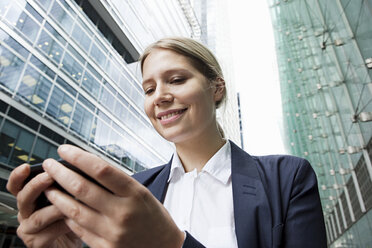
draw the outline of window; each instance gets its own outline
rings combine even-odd
[[[77,82],[81,80],[82,75],[83,71],[83,68],[78,61],[77,61],[68,53],[66,53],[62,63],[63,64],[63,68],[68,74],[70,76],[75,80],[77,81]]]
[[[73,26],[73,21],[74,23],[73,17],[62,8],[58,1],[55,1],[50,11],[50,15],[60,24],[65,31],[65,32],[70,33]],[[69,12],[73,12],[71,9]]]
[[[57,87],[54,87],[51,98],[54,101],[50,101],[47,107],[47,111],[46,111],[49,115],[53,117],[62,124],[66,126],[70,123],[70,118],[73,106],[73,99]]]
[[[88,92],[96,99],[98,99],[99,94],[101,85],[99,81],[87,70],[85,70],[82,80],[82,88],[86,90]]]
[[[8,121],[6,121],[1,132],[0,137],[0,141],[2,145],[0,147],[0,161],[13,167],[15,167],[26,162],[32,162],[34,159],[31,157],[29,155],[35,136],[29,132]]]
[[[91,39],[86,33],[80,26],[82,24],[76,23],[74,27],[74,29],[72,33],[72,36],[79,45],[88,53],[90,47],[91,41]]]
[[[4,47],[0,47],[0,84],[1,84],[8,88],[9,90],[14,91],[17,84],[19,78],[22,72],[24,66],[24,62]]]
[[[51,144],[43,139],[39,137],[37,137],[33,152],[32,157],[34,160],[30,163],[33,164],[44,162],[42,161],[47,158],[52,158],[57,159],[60,157],[59,156],[57,152],[57,148],[56,146]]]
[[[47,79],[30,66],[28,66],[21,80],[21,83],[18,90],[17,94],[23,97],[33,105],[40,109],[44,109],[51,87],[52,83]]]
[[[62,46],[44,30],[43,30],[37,42],[37,47],[43,51],[45,55],[58,64],[60,63],[64,50]]]
[[[53,71],[37,58],[33,55],[31,56],[30,62],[41,71],[45,73],[51,80],[53,80],[56,74],[54,71]]]
[[[123,44],[120,40],[115,34],[106,22],[102,19],[100,15],[91,4],[88,0],[75,0],[76,3],[81,7],[84,12],[102,34],[112,46],[119,54],[124,60],[127,63],[132,63],[136,61],[132,55],[128,52],[128,50]],[[126,36],[125,39],[127,39]]]
[[[6,33],[1,30],[3,29],[0,29],[0,39],[6,44],[10,47],[12,48],[25,59],[29,53],[28,50],[27,50],[15,40]],[[1,47],[1,44],[0,46]],[[0,50],[1,52],[1,49]]]
[[[20,31],[20,33],[26,37],[33,43],[35,40],[38,32],[40,28],[40,25],[35,21],[25,12],[15,3],[17,2],[13,2],[10,8],[7,13],[5,18]]]
[[[79,134],[86,139],[89,139],[90,131],[93,118],[93,114],[82,106],[80,103],[77,103],[75,109],[72,122],[70,128],[75,131]]]

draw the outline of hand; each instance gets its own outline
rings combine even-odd
[[[10,175],[7,185],[7,189],[15,196],[17,197],[17,205],[19,210],[18,215],[18,220],[20,224],[17,230],[17,234],[24,242],[27,247],[49,247],[53,248],[72,247],[79,247],[83,244],[78,237],[72,232],[64,222],[64,215],[55,206],[51,205],[38,210],[35,209],[36,205],[35,201],[40,194],[51,185],[55,181],[46,173],[42,173],[38,175],[25,185],[24,182],[30,173],[30,167],[28,164],[24,164],[14,169]]]
[[[68,227],[87,244],[91,247],[160,247],[164,248],[171,247],[181,247],[184,239],[184,233],[180,231],[162,204],[142,185],[119,169],[112,166],[96,156],[71,145],[61,145],[58,150],[60,157],[78,168],[101,184],[104,188],[86,179],[52,159],[46,160],[43,164],[44,170],[67,191],[74,197],[64,193],[58,189],[52,188],[45,191],[47,197],[66,217],[65,222]]]

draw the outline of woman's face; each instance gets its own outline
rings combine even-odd
[[[216,128],[215,105],[216,98],[215,89],[209,81],[195,68],[194,68],[186,57],[167,49],[154,49],[145,60],[143,66],[143,87],[145,94],[145,111],[157,132],[163,137],[169,141],[176,143],[182,142],[199,137],[210,128]]]

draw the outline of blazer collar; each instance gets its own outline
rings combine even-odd
[[[167,190],[168,182],[167,182],[170,172],[173,156],[172,157],[168,163],[164,165],[163,169],[160,172],[156,177],[152,183],[147,187],[158,200],[162,203],[164,203],[165,195]]]
[[[271,213],[270,206],[258,168],[259,168],[258,164],[255,159],[245,152],[232,142],[231,141],[232,163],[232,184],[234,209],[235,229],[236,235],[237,235],[238,247],[267,247],[271,246]]]

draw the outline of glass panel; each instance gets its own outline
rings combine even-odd
[[[115,101],[115,97],[108,91],[106,87],[102,87],[101,97],[100,98],[100,102],[110,111],[112,111],[114,108]]]
[[[53,1],[49,0],[37,0],[35,1],[39,2],[40,6],[46,11],[48,10],[50,5]]]
[[[2,17],[10,7],[11,5],[11,0],[3,0],[1,1],[0,2],[0,17]]]
[[[57,151],[58,147],[57,147],[53,145],[52,144],[49,148],[47,156],[49,158],[59,159],[60,158]]]
[[[34,159],[33,163],[31,164],[35,164],[43,162],[43,160],[47,158],[47,156],[50,144],[46,141],[43,139],[39,137],[37,137],[37,139],[33,152],[32,156]]]
[[[17,84],[19,78],[22,73],[23,68],[24,66],[24,62],[17,57],[8,50],[5,48],[0,46],[0,84],[4,85],[5,86],[12,91],[14,91]]]
[[[65,56],[63,60],[63,68],[72,78],[78,82],[81,79],[83,71],[83,67],[80,64],[80,63],[75,60],[69,53],[65,53]]]
[[[69,44],[67,48],[71,55],[76,59],[82,64],[84,65],[86,61],[76,50],[75,48],[74,48]]]
[[[118,84],[119,80],[120,72],[117,64],[112,57],[113,56],[109,56],[111,57],[108,61],[106,66],[106,70],[105,70],[107,73],[116,84]]]
[[[47,107],[47,112],[50,116],[55,117],[55,119],[64,125],[68,125],[70,121],[70,118],[73,106],[73,99],[56,86],[55,86],[52,93],[51,99]]]
[[[62,46],[53,38],[45,31],[43,30],[41,34],[37,43],[37,47],[43,51],[46,55],[47,56],[58,64],[60,63],[64,50]]]
[[[71,29],[72,29],[74,20],[73,20],[72,16],[63,9],[58,2],[59,1],[55,1],[50,11],[50,15],[54,17],[57,22],[62,26],[65,32],[70,33]]]
[[[86,139],[88,139],[89,138],[90,130],[93,118],[93,114],[87,110],[79,103],[77,103],[76,106],[74,113],[73,120],[71,124],[70,128],[78,133]]]
[[[34,65],[41,71],[45,73],[51,80],[53,80],[56,74],[54,71],[53,71],[47,66],[43,63],[37,58],[33,55],[31,56],[30,62]]]
[[[3,164],[8,164],[9,157],[10,157],[13,150],[14,149],[19,149],[19,148],[15,146],[15,142],[18,136],[19,131],[19,127],[12,123],[8,121],[5,121],[4,125],[1,132],[0,139],[1,146],[0,147],[0,162],[5,163]]]
[[[83,106],[87,108],[93,112],[94,112],[95,108],[95,105],[94,105],[83,96],[80,94],[78,95],[78,99],[82,104]]]
[[[5,18],[13,25],[18,28],[19,31],[24,35],[33,43],[35,40],[40,27],[35,21],[31,18],[15,3],[13,3],[7,14]]]
[[[32,104],[40,109],[44,109],[47,100],[51,87],[52,83],[44,77],[34,69],[32,67],[28,66],[21,81],[17,94],[25,98]]]
[[[76,96],[77,92],[71,85],[66,82],[61,78],[58,76],[56,81],[61,87],[62,88],[67,91],[74,97]]]
[[[0,40],[12,48],[19,54],[25,58],[26,58],[29,53],[28,50],[27,50],[15,40],[6,33],[1,30],[3,29],[0,29]]]
[[[34,135],[29,132],[25,130],[21,129],[18,137],[14,146],[9,163],[10,165],[17,166],[24,163],[28,162],[32,162],[36,159],[29,157],[29,155],[32,145],[34,141],[35,135]]]
[[[134,13],[132,9],[129,5],[127,1],[115,0],[113,0],[113,5],[117,8],[118,12],[123,19],[126,24],[131,27],[136,27],[136,33],[139,35],[137,36],[142,38],[138,41],[140,41],[142,45],[146,46],[147,45],[151,42],[151,33],[146,30],[142,23],[141,21],[140,23],[138,16]],[[168,22],[163,28],[169,27],[169,26]],[[159,23],[152,22],[151,24],[155,25]],[[160,27],[155,27],[157,28],[153,28],[153,30],[156,30]],[[152,13],[155,14],[159,14],[157,13]],[[151,1],[148,2],[151,3]],[[161,15],[160,12],[159,15]]]
[[[87,52],[89,51],[89,48],[91,43],[91,39],[86,33],[80,26],[77,22],[72,33],[72,36],[79,45]]]
[[[103,75],[99,74],[88,62],[87,67],[90,72],[94,76],[99,80],[97,81],[101,81],[102,80],[102,76]]]
[[[106,149],[106,146],[109,145],[109,136],[111,128],[107,125],[107,123],[96,117],[93,124],[92,129],[91,139],[90,140],[98,146],[104,149]]]
[[[63,45],[67,44],[66,43],[66,40],[51,26],[48,22],[45,22],[44,27],[51,35]]]
[[[97,64],[101,66],[101,68],[104,68],[106,61],[106,57],[104,53],[99,48],[95,43],[93,43],[92,48],[90,52],[90,54],[92,58]]]
[[[93,75],[87,70],[85,70],[85,71],[82,82],[82,88],[83,88],[88,91],[91,95],[97,99],[99,95],[101,85]]]
[[[41,25],[41,23],[43,20],[42,16],[30,5],[27,2],[25,9],[38,21]]]
[[[131,91],[134,90],[133,87],[127,77],[126,77],[122,75],[121,76],[119,82],[119,86],[127,96],[130,96],[131,95]]]
[[[109,144],[106,149],[107,152],[118,159],[121,160],[122,157],[125,156],[125,152],[123,148],[125,144],[124,138],[119,135],[115,130],[111,130],[111,132]]]
[[[125,107],[124,107],[122,103],[118,102],[117,102],[115,106],[115,108],[114,112],[116,116],[119,120],[124,121],[127,117],[128,113],[128,109]]]

